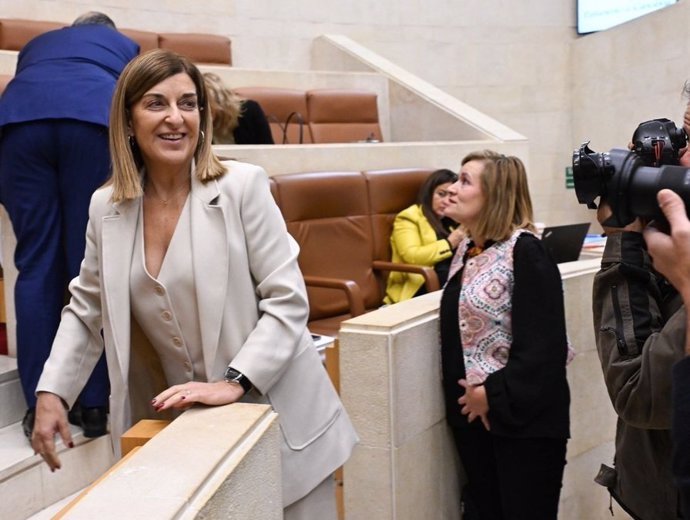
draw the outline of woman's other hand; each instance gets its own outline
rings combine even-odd
[[[465,379],[461,379],[457,382],[465,389],[465,394],[459,398],[458,403],[463,406],[460,413],[468,416],[468,422],[473,422],[478,416],[488,432],[491,429],[488,417],[489,406],[484,385],[470,385]]]
[[[153,399],[151,403],[157,412],[169,409],[187,409],[197,403],[213,406],[229,404],[236,402],[244,395],[244,391],[241,385],[224,381],[214,382],[215,383],[191,382],[173,386],[162,392]]]
[[[459,227],[458,227],[449,234],[447,238],[448,242],[452,245],[452,249],[456,249],[460,243],[465,237],[464,231]]]
[[[641,233],[645,224],[638,218],[624,227],[622,228],[612,227],[605,225],[606,220],[612,216],[612,210],[608,203],[601,198],[597,210],[597,219],[607,235],[611,235],[623,232],[634,232]]]
[[[62,400],[58,395],[47,392],[39,392],[37,398],[35,422],[31,441],[35,454],[39,454],[53,471],[61,468],[61,463],[57,454],[55,443],[55,435],[59,433],[65,445],[71,448],[74,446],[67,418],[66,408]]]

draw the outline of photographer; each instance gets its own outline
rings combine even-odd
[[[671,408],[671,374],[673,365],[683,358],[687,323],[684,306],[679,294],[654,268],[646,248],[642,232],[645,223],[638,218],[621,229],[605,225],[612,212],[605,200],[600,200],[597,216],[608,237],[600,270],[595,277],[593,292],[593,311],[597,346],[608,391],[618,417],[615,446],[615,469],[603,466],[595,480],[608,488],[612,496],[633,518],[643,520],[673,520],[680,518],[678,493],[674,484],[672,471]],[[681,153],[679,163],[690,168],[690,155]]]
[[[661,232],[652,226],[645,229],[644,236],[656,268],[665,275],[679,292],[686,306],[690,300],[690,225],[682,199],[671,190],[661,190],[657,197],[660,206],[671,227],[670,235]],[[690,518],[690,459],[690,336],[686,334],[684,358],[676,363],[673,369],[673,436],[674,444],[673,471],[681,496],[685,518]],[[685,329],[690,319],[686,313]]]

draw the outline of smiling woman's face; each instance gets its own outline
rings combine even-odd
[[[135,138],[146,168],[150,170],[162,166],[190,166],[198,143],[200,123],[200,115],[195,84],[187,73],[179,73],[164,80],[150,89],[131,107],[130,133]]]

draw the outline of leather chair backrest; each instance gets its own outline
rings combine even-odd
[[[363,174],[367,182],[369,205],[371,211],[374,247],[374,259],[379,260],[390,261],[391,257],[390,237],[394,219],[398,213],[416,202],[419,189],[423,183],[434,170],[426,168],[413,168],[409,169],[393,169],[364,171]]]
[[[0,49],[19,51],[33,38],[45,32],[61,28],[69,24],[47,21],[41,21],[21,19],[0,19]]]
[[[223,36],[211,34],[181,33],[158,33],[158,47],[171,50],[178,53],[186,56],[196,63],[210,63],[231,65],[231,42],[229,38]]]
[[[277,205],[280,207],[280,196],[279,196],[277,184],[274,178],[269,178],[269,185],[271,194],[273,197]]]
[[[246,99],[252,99],[260,104],[269,122],[273,138],[275,144],[283,144],[284,130],[287,139],[285,144],[313,143],[308,126],[306,96],[305,91],[296,89],[269,87],[240,87],[233,89],[238,95]]]
[[[377,101],[377,95],[373,92],[358,90],[330,89],[316,89],[307,91],[307,105],[309,116],[309,125],[314,143],[341,143],[363,141],[369,139],[381,141],[382,137],[378,116]]]
[[[153,49],[158,48],[158,34],[154,32],[130,29],[119,29],[121,33],[133,40],[140,46],[140,54],[142,54]]]
[[[373,247],[366,181],[361,173],[351,171],[293,174],[273,177],[278,189],[281,210],[289,231],[300,245],[299,263],[303,274],[356,281],[360,287],[366,308],[373,308],[381,304],[382,298],[381,288],[372,270],[372,257]],[[342,291],[319,288],[308,288],[310,307],[310,320],[319,319],[348,313],[347,301]]]
[[[228,37],[211,34],[183,33],[160,33],[117,27],[121,32],[139,44],[141,53],[157,48],[166,48],[187,56],[196,63],[213,63],[231,65],[231,41]],[[65,23],[22,19],[0,18],[0,49],[19,51],[33,38],[45,32],[61,28],[70,25]]]

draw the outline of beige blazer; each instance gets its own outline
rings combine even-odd
[[[286,231],[285,223],[271,195],[266,173],[260,167],[228,160],[228,172],[222,179],[202,185],[193,175],[190,198],[192,245],[190,257],[194,270],[202,336],[205,368],[209,381],[221,380],[227,366],[232,362],[233,367],[245,374],[278,412],[283,440],[282,454],[284,505],[297,501],[346,461],[358,439],[356,433],[321,363],[306,326],[308,311],[304,282],[297,263],[298,247]],[[141,334],[132,334],[129,279],[137,219],[138,201],[111,202],[111,187],[99,189],[92,197],[85,255],[79,276],[70,283],[71,301],[63,311],[60,326],[37,389],[58,394],[71,406],[77,398],[104,347],[100,337],[102,328],[111,385],[111,432],[116,452],[121,434],[134,421],[131,399],[142,394],[137,378],[130,377],[131,341],[141,341]]]

